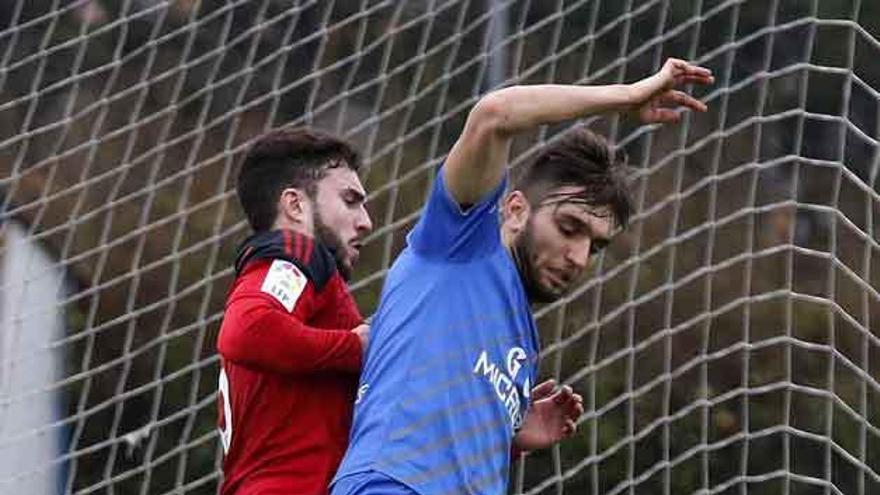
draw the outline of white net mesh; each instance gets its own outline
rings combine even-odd
[[[315,1],[7,0],[0,11],[0,271],[0,491],[7,493],[207,493],[217,490],[220,449],[215,429],[217,360],[214,345],[235,246],[248,233],[232,193],[235,165],[251,139],[276,125],[311,124],[343,135],[359,145],[370,168],[365,175],[375,227],[352,284],[362,309],[372,312],[384,276],[425,198],[432,171],[457,137],[469,108],[490,88],[509,83],[609,83],[635,80],[658,68],[667,55],[690,59],[712,68],[718,83],[696,93],[711,106],[707,115],[688,115],[674,128],[639,127],[621,118],[593,118],[588,124],[624,145],[630,156],[639,211],[630,228],[596,264],[595,275],[568,297],[537,312],[544,343],[542,370],[584,394],[586,410],[577,437],[550,451],[532,454],[516,466],[511,485],[517,493],[835,493],[880,494],[880,189],[879,176],[880,3],[866,0],[649,0],[533,1],[521,0]],[[562,127],[539,130],[516,141],[515,166]]]

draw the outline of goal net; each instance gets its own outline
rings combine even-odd
[[[625,82],[650,74],[669,56],[693,60],[714,70],[716,85],[692,90],[711,110],[662,128],[607,115],[585,123],[619,143],[628,153],[638,211],[629,227],[595,263],[591,277],[564,299],[535,311],[543,343],[541,375],[569,384],[585,398],[577,436],[552,449],[528,455],[514,464],[510,486],[515,493],[621,494],[880,493],[880,104],[880,3],[867,0],[177,0],[7,0],[0,9],[0,493],[213,493],[219,484],[222,453],[216,427],[217,335],[235,247],[248,233],[232,189],[242,151],[260,133],[279,126],[313,125],[354,141],[370,168],[363,173],[375,229],[364,249],[351,287],[365,315],[374,311],[385,274],[420,211],[436,167],[457,137],[469,109],[488,90],[510,84]],[[514,170],[567,125],[523,135],[514,143]]]

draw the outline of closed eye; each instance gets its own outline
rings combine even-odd
[[[562,218],[557,219],[557,226],[559,230],[564,236],[569,238],[588,234],[588,228],[586,224],[577,219],[567,216]]]
[[[347,189],[343,194],[343,200],[347,206],[352,207],[358,207],[364,203],[365,199],[365,195],[362,193],[354,189]]]

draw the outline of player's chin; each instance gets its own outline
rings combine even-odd
[[[336,256],[336,266],[342,277],[345,281],[349,281],[353,274],[353,270],[354,264],[352,259],[347,252],[345,256]],[[356,258],[353,260],[356,261]]]
[[[349,250],[348,254],[346,257],[345,263],[347,264],[349,270],[353,270],[353,269],[357,262],[359,258],[359,250]]]
[[[566,289],[550,283],[539,283],[531,295],[532,302],[545,303],[551,303],[556,301],[566,294]]]
[[[564,296],[568,291],[568,286],[558,286],[554,285],[546,288],[546,291],[549,295],[554,301]]]
[[[359,258],[359,254],[356,252],[352,252],[350,250],[345,259],[341,261],[344,266],[344,271],[348,273],[349,278],[353,272],[357,262]]]
[[[552,294],[557,298],[561,297],[567,293],[571,285],[571,284],[568,280],[556,275],[545,276],[541,284],[547,293]]]

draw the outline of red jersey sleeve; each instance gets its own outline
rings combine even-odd
[[[332,329],[315,328],[304,323],[317,308],[314,284],[306,278],[305,288],[291,292],[287,290],[275,294],[267,284],[271,262],[256,262],[244,272],[236,281],[227,303],[226,310],[218,339],[218,350],[222,357],[229,361],[258,370],[282,374],[298,374],[325,371],[360,372],[362,363],[362,348],[359,337],[348,328]]]

